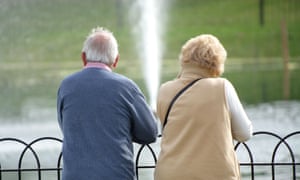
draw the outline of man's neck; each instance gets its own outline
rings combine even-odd
[[[109,71],[112,71],[112,69],[107,65],[103,63],[99,62],[87,62],[87,64],[83,67],[86,68],[100,68],[105,69]]]

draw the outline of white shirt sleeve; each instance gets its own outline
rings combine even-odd
[[[251,138],[253,131],[252,124],[247,115],[243,107],[235,90],[232,84],[227,80],[226,79],[224,84],[225,88],[225,94],[227,106],[228,107],[231,120],[232,134],[234,139],[241,142],[245,141]]]

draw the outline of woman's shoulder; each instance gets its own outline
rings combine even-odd
[[[230,80],[226,79],[228,78],[221,77],[217,77],[219,78],[212,78],[216,80],[214,81],[217,81],[221,83],[225,86],[233,87],[233,85]]]
[[[225,86],[226,85],[232,85],[230,81],[228,79],[221,77],[212,77],[210,78],[203,78],[203,80],[210,84],[219,85]]]

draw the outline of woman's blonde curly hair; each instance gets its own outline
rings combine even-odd
[[[198,65],[203,69],[204,69],[210,73],[210,75],[215,76],[220,76],[224,71],[224,63],[226,59],[227,55],[227,53],[225,49],[218,39],[214,36],[209,34],[203,34],[190,39],[183,45],[181,50],[180,59],[181,63],[193,63]]]

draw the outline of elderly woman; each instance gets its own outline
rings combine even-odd
[[[213,180],[235,180],[240,179],[239,163],[234,150],[233,140],[242,141],[248,140],[252,134],[252,125],[248,118],[232,85],[227,79],[219,77],[224,72],[224,64],[227,55],[226,51],[217,38],[212,35],[205,34],[189,39],[182,48],[180,56],[181,71],[176,79],[165,83],[161,87],[159,91],[157,105],[157,114],[159,118],[165,126],[163,128],[161,146],[161,150],[155,171],[155,180],[190,180],[194,179]],[[170,103],[177,93],[192,81],[196,82],[191,85],[178,97],[169,111],[168,110]]]

